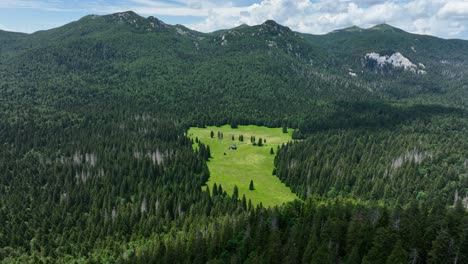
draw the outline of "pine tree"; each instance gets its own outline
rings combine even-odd
[[[232,198],[234,200],[238,200],[239,191],[237,185],[235,185],[234,188]]]
[[[241,203],[243,209],[247,209],[247,203],[245,195],[245,193],[242,198]]]
[[[442,229],[437,236],[436,240],[432,241],[432,247],[429,253],[429,258],[428,263],[453,263],[454,256],[452,247],[453,241],[450,236],[446,229]]]
[[[460,243],[458,247],[458,252],[457,250],[456,255],[457,263],[468,263],[468,229],[465,229],[465,230],[461,238],[461,239]]]
[[[328,248],[326,244],[321,244],[321,245],[313,255],[312,255],[310,263],[333,263],[331,255]]]
[[[273,156],[274,152],[273,147],[271,147],[270,151],[270,155],[271,153]]]
[[[207,145],[206,148],[206,160],[207,160],[212,157],[211,155],[211,151],[209,145]]]
[[[394,236],[391,231],[383,227],[377,229],[375,236],[374,234],[372,247],[362,262],[368,261],[366,262],[373,263],[385,263],[386,259],[390,254],[392,249],[393,241]]]
[[[252,181],[251,179],[249,186],[249,190],[255,190],[254,187],[253,179]]]
[[[386,263],[389,264],[404,264],[408,263],[408,252],[404,249],[400,240],[395,244],[395,246],[391,253],[388,257]]]
[[[211,131],[210,133],[210,137],[213,138],[214,136],[214,131]]]

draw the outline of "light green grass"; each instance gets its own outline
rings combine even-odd
[[[274,166],[274,154],[269,154],[272,146],[276,154],[277,146],[292,140],[292,129],[288,130],[288,133],[282,133],[282,128],[273,128],[261,127],[252,125],[248,126],[240,126],[236,129],[232,129],[228,124],[222,127],[190,128],[187,135],[195,141],[196,136],[204,144],[210,147],[212,157],[208,163],[210,174],[210,178],[207,184],[211,189],[214,183],[221,184],[224,190],[231,195],[236,184],[239,189],[239,197],[245,194],[246,198],[251,200],[254,205],[261,203],[265,206],[279,205],[299,198],[272,173]],[[252,145],[250,141],[250,136],[255,136],[257,141],[259,138],[266,139],[266,143],[261,147]],[[217,138],[217,131],[223,132],[225,138],[221,139]],[[254,183],[255,190],[249,190],[249,185],[251,179]],[[229,150],[229,146],[236,144],[238,150]],[[242,134],[244,137],[244,141],[240,142],[237,137]],[[214,131],[214,138],[210,138],[210,131]],[[235,140],[230,139],[233,134],[235,136]]]

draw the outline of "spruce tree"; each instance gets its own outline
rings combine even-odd
[[[389,264],[403,264],[408,263],[408,253],[403,247],[401,241],[398,241],[393,249],[391,253],[388,257],[386,263]]]
[[[242,198],[241,203],[243,209],[247,209],[247,203],[245,195],[245,193]]]
[[[233,200],[238,200],[238,197],[239,193],[237,185],[234,186],[233,194],[232,196]]]
[[[209,145],[207,145],[206,148],[206,159],[207,161],[210,157],[211,159],[211,151]]]

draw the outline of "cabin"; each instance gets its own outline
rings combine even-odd
[[[229,148],[229,150],[237,150],[237,146],[235,145],[231,145]]]

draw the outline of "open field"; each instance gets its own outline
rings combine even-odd
[[[271,147],[276,152],[278,145],[292,140],[291,136],[292,130],[288,130],[288,133],[283,133],[281,128],[273,128],[261,127],[252,125],[248,126],[240,126],[233,130],[228,124],[222,127],[190,128],[187,135],[195,140],[196,136],[201,142],[210,147],[212,157],[208,163],[211,176],[207,184],[211,188],[214,183],[221,184],[223,188],[228,194],[232,194],[234,186],[237,185],[239,190],[239,197],[245,194],[246,198],[251,200],[254,205],[261,203],[266,206],[278,205],[298,198],[297,196],[275,176],[272,173],[274,166],[274,154],[270,154]],[[250,140],[251,136],[255,136],[257,143],[259,138],[265,139],[266,141],[263,146],[254,146]],[[255,190],[249,190],[249,184],[252,179],[254,183]],[[237,150],[230,150],[229,146],[236,144]],[[223,133],[223,138],[219,139],[217,135],[218,131]],[[239,141],[239,135],[244,135],[244,142]],[[209,136],[212,130],[214,133],[214,137]],[[233,142],[232,137],[233,135],[235,139]]]

